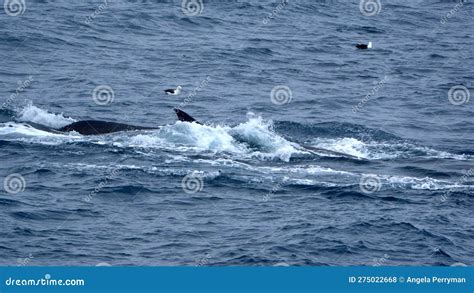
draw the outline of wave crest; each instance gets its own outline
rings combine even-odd
[[[17,121],[27,122],[31,122],[35,123],[54,128],[60,128],[77,121],[69,117],[64,117],[62,113],[58,114],[51,113],[35,106],[31,103],[30,103],[24,107],[24,108],[17,112],[16,117]]]

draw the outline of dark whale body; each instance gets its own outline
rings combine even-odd
[[[83,135],[95,135],[111,133],[123,131],[140,130],[145,130],[156,129],[158,128],[149,127],[137,126],[120,123],[104,121],[96,120],[84,120],[82,121],[78,121],[58,129],[58,131],[63,132],[67,132],[74,131],[79,133]]]
[[[74,131],[80,134],[85,135],[95,135],[111,133],[124,131],[141,130],[148,130],[159,129],[155,127],[150,127],[138,126],[120,123],[97,120],[84,120],[82,121],[74,122],[59,129],[55,129],[51,131],[58,132],[69,132]],[[183,111],[179,109],[175,108],[174,110],[179,120],[185,122],[194,122],[200,124],[200,123]],[[35,125],[36,128],[39,128],[38,125]]]

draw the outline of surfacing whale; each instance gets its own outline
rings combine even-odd
[[[78,133],[82,135],[96,135],[112,133],[125,131],[142,130],[155,130],[160,128],[158,127],[150,127],[133,125],[121,123],[107,121],[97,120],[83,120],[81,121],[74,122],[58,129],[31,122],[28,123],[28,125],[36,129],[58,134],[73,131]],[[176,114],[179,121],[186,122],[194,122],[198,124],[201,124],[188,114],[183,111],[179,109],[175,108],[174,110]]]
[[[74,131],[80,134],[85,135],[94,135],[105,134],[124,131],[143,130],[148,130],[159,129],[156,127],[149,127],[132,125],[120,123],[106,121],[96,120],[85,120],[81,121],[75,122],[55,130],[61,132],[69,132]],[[201,124],[189,115],[183,111],[179,109],[175,108],[174,110],[177,116],[179,121],[186,122],[193,122]]]
[[[125,131],[142,130],[149,130],[160,129],[157,127],[152,127],[138,126],[120,123],[97,120],[85,120],[81,121],[75,122],[58,129],[54,129],[34,123],[30,123],[32,127],[42,130],[54,133],[61,133],[74,131],[83,135],[98,135]],[[300,146],[300,149],[307,152],[318,155],[322,154],[329,155],[341,156],[352,159],[360,160],[364,160],[363,158],[357,157],[347,154],[326,149],[309,146]],[[177,108],[173,108],[179,121],[184,122],[202,124],[185,112]]]
[[[95,135],[111,133],[124,131],[141,130],[147,130],[156,129],[158,128],[131,125],[120,123],[104,121],[96,120],[83,120],[69,124],[57,130],[63,132],[69,132],[74,131],[83,135]]]

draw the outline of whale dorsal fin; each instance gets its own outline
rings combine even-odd
[[[190,123],[194,122],[198,124],[202,124],[196,120],[188,114],[181,110],[177,108],[174,108],[174,110],[176,114],[179,121],[186,122],[190,122]]]

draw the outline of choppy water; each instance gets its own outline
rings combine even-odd
[[[473,1],[381,1],[380,13],[369,17],[360,12],[359,1],[205,1],[200,16],[185,16],[180,1],[119,1],[76,3],[69,1],[25,1],[17,17],[0,12],[0,95],[3,104],[0,116],[1,179],[6,184],[0,196],[0,263],[6,265],[252,265],[429,265],[474,264],[474,222],[472,215],[474,202],[473,99]],[[160,129],[93,136],[48,133],[31,127],[32,122],[55,128],[83,119],[98,119],[155,127]],[[178,105],[205,125],[177,122],[172,109]],[[282,105],[272,102],[271,93],[276,86],[287,86],[291,92],[283,92]],[[325,148],[355,157],[307,151],[306,146]],[[181,96],[165,96],[162,90],[180,85],[184,88]],[[93,89],[103,85],[110,94],[93,100]],[[354,43],[373,41],[372,50],[355,50]],[[454,86],[465,86],[464,90],[448,98],[448,91]]]

